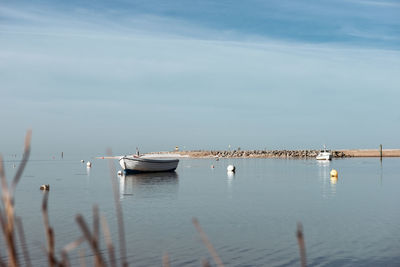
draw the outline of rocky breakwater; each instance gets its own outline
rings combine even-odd
[[[181,155],[185,154],[191,157],[204,157],[227,158],[315,158],[318,154],[320,150],[244,150],[222,151],[212,151],[214,150],[205,151],[186,151],[180,152]],[[332,156],[335,158],[340,158],[347,157],[347,155],[341,151],[332,151]]]

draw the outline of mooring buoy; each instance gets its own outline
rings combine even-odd
[[[42,185],[40,186],[40,190],[42,190],[49,191],[50,187],[48,183],[47,185]]]
[[[236,169],[234,165],[228,165],[227,170],[229,172],[235,172]]]
[[[332,177],[336,177],[337,179],[338,176],[338,172],[336,171],[338,170],[332,169],[330,173],[331,178]]]
[[[89,160],[86,165],[88,165],[86,166],[90,168],[92,164],[91,163]]]

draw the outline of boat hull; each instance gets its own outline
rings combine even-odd
[[[329,161],[332,159],[329,157],[317,157],[316,160],[325,161]]]
[[[160,172],[175,171],[178,165],[179,161],[178,159],[154,159],[144,158],[129,156],[125,156],[120,158],[119,162],[121,166],[125,172],[135,173],[150,172]]]
[[[331,160],[332,158],[332,157],[331,153],[327,152],[321,152],[321,153],[317,155],[316,159],[319,160]]]

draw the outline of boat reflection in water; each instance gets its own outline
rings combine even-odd
[[[129,174],[125,174],[119,177],[120,198],[122,199],[126,197],[142,198],[155,197],[169,197],[177,194],[178,190],[178,173],[174,172],[163,172],[147,173]]]
[[[336,193],[336,187],[337,179],[333,181],[330,177],[330,170],[331,166],[330,165],[330,161],[317,161],[318,168],[318,172],[319,180],[322,186],[322,196],[325,198],[330,198],[335,197]]]

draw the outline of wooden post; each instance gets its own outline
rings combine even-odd
[[[380,144],[380,160],[382,160],[383,153],[382,150],[382,144]]]

